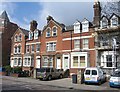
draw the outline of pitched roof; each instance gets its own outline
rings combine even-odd
[[[26,35],[24,36],[29,36],[29,31],[25,29],[21,28],[18,28]]]
[[[7,21],[9,21],[8,15],[7,15],[6,11],[3,11],[3,12],[0,16],[1,19],[3,19]]]
[[[65,25],[62,23],[60,23],[56,21],[52,18],[51,18],[47,24],[47,25],[43,27],[43,31],[47,28],[51,20],[53,21],[63,29],[64,29]]]

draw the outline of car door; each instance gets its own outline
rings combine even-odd
[[[84,73],[85,81],[90,81],[90,75],[91,77],[90,72],[92,70],[85,70],[85,75]]]
[[[96,69],[92,69],[94,70],[91,70],[91,73],[90,80],[93,81],[97,82],[97,79],[98,73]]]

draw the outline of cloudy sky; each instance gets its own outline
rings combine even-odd
[[[74,2],[67,2],[71,0],[69,0],[65,2],[63,2],[65,0],[58,0],[62,2],[53,2],[55,1],[49,2],[47,0],[43,2],[44,1],[39,1],[39,2],[35,0],[31,2],[24,0],[24,2],[8,2],[3,2],[8,0],[1,0],[4,1],[0,3],[0,13],[2,13],[4,9],[5,10],[6,10],[11,21],[18,24],[21,27],[27,29],[29,29],[29,25],[30,21],[34,19],[35,20],[38,22],[38,29],[43,29],[43,26],[46,25],[46,18],[48,15],[52,16],[55,20],[66,25],[72,25],[75,21],[77,19],[82,22],[83,18],[86,18],[91,21],[93,20],[93,8],[94,0],[89,0],[92,2],[88,2],[88,0],[84,0],[84,3],[82,0],[78,2],[76,1],[78,0],[74,0]],[[21,0],[17,0],[19,1]]]

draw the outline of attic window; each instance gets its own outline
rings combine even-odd
[[[58,28],[54,27],[52,32],[52,36],[57,36],[57,29]]]
[[[39,34],[37,29],[35,32],[34,30],[34,39],[38,39],[38,36]]]
[[[82,32],[88,32],[89,28],[88,30],[89,26],[89,22],[87,20],[83,22],[82,23]]]
[[[101,21],[101,28],[107,28],[108,24],[108,20],[105,18],[104,17]]]
[[[50,37],[50,29],[48,29],[46,33],[46,37]]]
[[[118,18],[114,16],[111,18],[111,27],[119,25],[118,24]]]
[[[33,33],[31,32],[29,32],[29,40],[32,40],[33,36]]]
[[[16,34],[15,36],[15,42],[19,41],[18,40],[18,36]]]
[[[74,23],[74,33],[80,33],[80,24],[81,23],[78,22]]]
[[[19,41],[23,40],[22,39],[22,35],[20,33],[19,35]]]

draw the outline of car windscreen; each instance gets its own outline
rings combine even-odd
[[[120,71],[115,71],[112,76],[115,77],[120,77]]]
[[[92,70],[92,75],[97,75],[97,71],[96,70]]]
[[[50,69],[48,68],[41,68],[36,70],[38,71],[36,72],[50,72]]]
[[[86,70],[85,74],[88,75],[90,75],[90,70]]]

